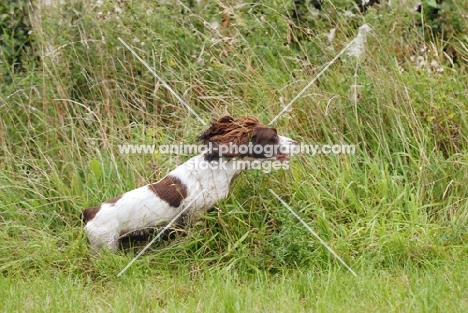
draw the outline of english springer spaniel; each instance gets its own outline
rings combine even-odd
[[[119,239],[130,234],[157,227],[163,226],[187,209],[181,217],[185,224],[212,208],[218,200],[227,197],[231,183],[242,170],[267,162],[275,162],[280,165],[287,164],[293,146],[297,145],[296,141],[286,137],[277,135],[276,129],[265,126],[257,118],[250,116],[236,118],[226,115],[211,123],[209,129],[202,133],[199,138],[206,148],[203,153],[192,158],[177,167],[158,182],[146,185],[118,196],[95,207],[86,209],[83,213],[84,229],[89,239],[91,247],[96,250],[107,248],[116,251],[119,246]]]

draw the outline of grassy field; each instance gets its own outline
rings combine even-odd
[[[424,13],[417,13],[407,1],[393,1],[391,6],[381,4],[360,13],[352,1],[323,1],[321,12],[304,3],[294,11],[293,1],[270,0],[259,3],[243,1],[106,1],[73,0],[62,6],[37,5],[31,14],[31,45],[21,57],[22,67],[13,69],[5,52],[1,55],[0,120],[0,308],[4,312],[424,312],[466,312],[468,283],[468,187],[468,70],[467,4],[447,0],[437,16],[427,10],[431,1],[424,1]],[[367,23],[371,28],[361,57],[342,54],[274,124],[278,132],[306,144],[355,144],[355,154],[301,154],[294,157],[289,169],[264,173],[254,170],[243,173],[235,182],[231,195],[176,239],[156,243],[121,276],[116,276],[132,259],[139,249],[93,255],[82,230],[81,211],[134,188],[158,180],[190,155],[144,154],[120,154],[118,144],[144,144],[193,143],[205,128],[118,39],[125,41],[206,123],[226,112],[235,115],[255,115],[268,124],[358,33],[358,27]],[[269,192],[269,188],[282,197],[357,274],[356,278]]]

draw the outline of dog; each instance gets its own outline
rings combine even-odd
[[[244,170],[269,162],[276,162],[282,164],[289,162],[293,146],[297,146],[297,142],[287,137],[278,135],[276,129],[264,125],[255,116],[247,116],[234,118],[228,114],[212,122],[209,128],[199,136],[206,150],[177,167],[158,182],[146,185],[120,195],[97,206],[86,209],[83,213],[84,229],[92,248],[96,250],[107,248],[113,251],[118,250],[119,240],[123,237],[157,227],[162,227],[184,211],[177,223],[185,226],[213,207],[217,201],[227,197],[233,180]]]

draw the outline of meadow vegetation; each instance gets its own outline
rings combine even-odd
[[[167,1],[69,0],[66,4],[46,5],[44,1],[2,14],[0,69],[0,307],[3,312],[312,312],[467,312],[468,250],[468,143],[468,36],[468,5],[461,1],[423,1],[422,12],[417,12],[409,1],[376,4],[363,10],[353,0],[323,1],[320,11],[312,5],[317,1]],[[139,249],[93,255],[82,231],[81,211],[127,191],[158,179],[191,156],[159,154],[118,154],[118,144],[166,144],[176,142],[193,143],[205,127],[182,105],[118,39],[125,41],[207,122],[226,112],[236,116],[254,114],[267,124],[273,118],[358,34],[358,27],[366,23],[373,29],[367,37],[365,54],[359,58],[342,55],[274,124],[279,133],[309,144],[355,144],[355,155],[295,155],[288,171],[246,171],[236,181],[230,197],[173,240],[158,242],[119,278],[115,277]],[[354,278],[269,192],[271,187],[358,273]],[[29,18],[18,36],[18,25],[5,18],[26,11]]]

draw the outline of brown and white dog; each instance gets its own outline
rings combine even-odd
[[[190,159],[177,167],[158,182],[146,185],[123,194],[98,206],[86,209],[83,213],[84,228],[93,249],[109,248],[114,251],[118,249],[120,238],[129,234],[156,227],[163,226],[182,212],[189,203],[184,220],[193,220],[214,206],[217,201],[228,196],[230,186],[234,178],[243,170],[251,167],[254,162],[288,162],[292,147],[298,144],[291,139],[277,134],[276,129],[265,126],[256,118],[252,116],[236,118],[226,115],[211,123],[210,127],[199,138],[207,148],[205,152]]]

